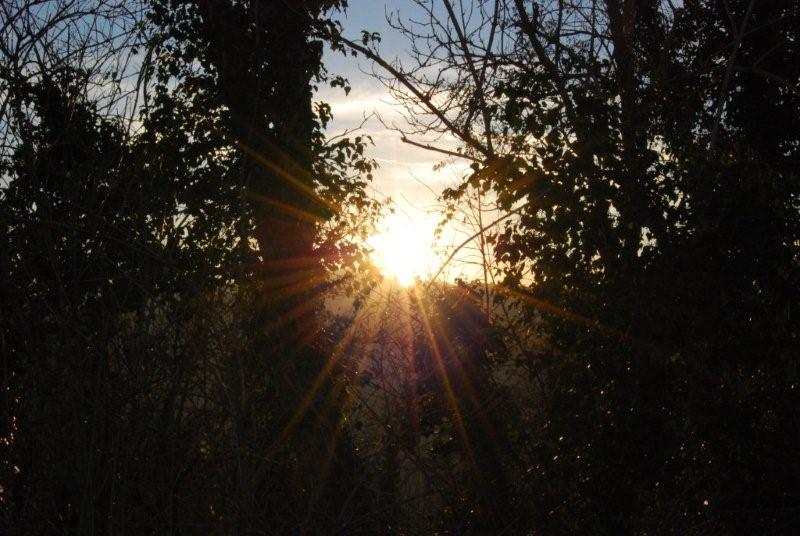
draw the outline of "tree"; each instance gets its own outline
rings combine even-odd
[[[544,369],[543,411],[533,421],[519,447],[530,465],[530,527],[547,532],[706,532],[779,530],[796,525],[796,464],[785,455],[796,448],[796,377],[790,356],[797,353],[797,323],[791,313],[798,289],[797,71],[798,4],[791,2],[619,2],[615,1],[483,2],[463,8],[446,0],[417,2],[429,17],[417,23],[395,25],[412,40],[415,64],[407,67],[381,59],[376,49],[352,41],[350,46],[373,58],[401,99],[408,103],[410,123],[404,135],[446,133],[459,141],[459,147],[433,147],[441,153],[472,160],[473,173],[446,195],[457,200],[471,187],[493,192],[510,216],[489,230],[504,278],[502,290],[548,316],[555,350]],[[538,356],[530,362],[531,369],[542,369]]]
[[[3,322],[4,406],[2,497],[3,526],[20,534],[60,530],[64,532],[311,531],[348,524],[363,506],[356,466],[340,411],[344,382],[327,356],[338,341],[318,319],[322,295],[360,255],[357,244],[345,235],[377,209],[363,191],[374,164],[363,154],[368,138],[326,140],[323,130],[331,108],[311,101],[312,85],[326,80],[313,28],[328,24],[321,5],[151,2],[130,12],[100,3],[53,2],[5,6],[3,30],[11,35],[1,66],[3,98],[2,209]],[[294,64],[286,54],[302,51]],[[327,475],[319,462],[327,457]]]
[[[162,31],[161,49],[176,59],[162,74],[162,90],[177,70],[179,83],[202,88],[196,94],[221,113],[220,131],[216,131],[240,156],[230,177],[238,183],[252,219],[252,235],[258,247],[254,289],[260,302],[249,330],[254,333],[252,363],[241,362],[239,374],[255,381],[236,396],[235,433],[241,455],[237,463],[236,506],[241,530],[247,530],[249,512],[276,509],[270,501],[287,501],[280,490],[294,481],[299,494],[291,499],[307,517],[298,523],[321,523],[316,509],[327,503],[331,516],[341,514],[339,502],[346,499],[334,485],[351,469],[338,466],[340,448],[346,448],[347,441],[337,444],[342,417],[338,408],[342,383],[335,379],[335,365],[315,342],[324,336],[315,318],[329,279],[322,263],[323,252],[316,248],[317,230],[326,221],[347,215],[348,204],[371,210],[362,188],[373,164],[363,156],[366,139],[342,139],[332,146],[325,146],[322,131],[330,110],[323,105],[312,108],[312,86],[325,78],[321,62],[322,44],[316,37],[320,28],[336,28],[325,16],[326,10],[344,7],[342,2],[272,3],[199,2],[189,5],[155,2],[152,18]],[[276,394],[269,397],[269,429],[259,429],[258,397],[267,394],[262,377],[253,374],[261,360],[270,360],[269,382]],[[334,457],[331,480],[325,479],[318,464],[327,457]],[[292,461],[277,469],[272,466],[275,451]],[[250,237],[249,233],[239,239],[244,246]],[[204,67],[197,74],[195,63]]]

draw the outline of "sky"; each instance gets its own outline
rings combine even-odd
[[[468,167],[466,162],[454,162],[437,171],[433,167],[442,161],[441,155],[401,142],[399,134],[383,126],[374,116],[363,125],[363,132],[372,136],[375,144],[368,152],[379,164],[370,191],[378,199],[391,197],[396,214],[383,223],[394,226],[409,225],[424,243],[422,247],[443,248],[463,240],[455,230],[445,231],[441,240],[433,244],[433,231],[439,220],[437,197],[445,187],[453,185]],[[398,107],[385,87],[369,74],[373,69],[372,63],[364,57],[347,57],[327,49],[324,54],[325,65],[331,73],[344,75],[349,81],[353,89],[347,97],[340,88],[320,88],[317,98],[331,104],[334,119],[328,129],[329,135],[335,135],[346,129],[357,127],[371,113],[378,113],[386,123],[402,122]],[[359,41],[362,30],[381,33],[379,51],[385,59],[406,60],[408,44],[404,37],[389,27],[386,20],[387,12],[403,18],[411,18],[419,12],[411,0],[350,0],[346,15],[337,17],[343,24],[345,37]],[[434,262],[429,271],[435,271],[440,263]]]

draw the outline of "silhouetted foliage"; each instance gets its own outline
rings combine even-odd
[[[421,18],[390,20],[411,42],[409,64],[381,58],[375,33],[350,41],[333,18],[346,1],[149,1],[132,4],[15,0],[4,3],[0,27],[0,338],[3,424],[0,430],[0,517],[4,534],[174,533],[273,534],[740,534],[794,533],[800,526],[800,422],[798,316],[800,290],[800,3],[786,0],[546,0],[415,1]],[[367,154],[368,136],[325,138],[332,109],[313,100],[317,85],[349,88],[322,64],[323,42],[338,52],[354,51],[375,61],[383,80],[409,111],[402,139],[471,165],[462,182],[444,193],[446,219],[475,196],[483,280],[398,288],[370,279],[362,240],[380,207],[365,193],[375,165]],[[336,317],[324,305],[344,293],[347,311]],[[501,211],[495,220],[482,219],[489,204]]]
[[[311,5],[151,2],[136,12],[137,24],[124,28],[96,4],[16,4],[4,14],[19,44],[45,52],[31,57],[6,53],[3,60],[2,260],[3,463],[0,493],[4,530],[20,534],[44,533],[317,532],[343,526],[365,509],[347,433],[340,431],[343,381],[324,358],[336,342],[318,321],[322,292],[349,271],[360,252],[348,234],[377,207],[363,192],[374,164],[363,154],[368,138],[340,138],[328,145],[322,130],[331,113],[326,104],[312,104],[312,84],[326,81],[314,27],[329,24],[325,10],[345,6],[339,2]],[[104,60],[92,64],[91,53],[116,55],[126,48],[140,59],[141,69],[110,73]],[[129,100],[105,107],[103,83],[118,91],[131,78],[140,82]],[[109,32],[87,32],[74,51],[68,29],[89,24]],[[138,106],[137,122],[126,116],[124,106]],[[31,21],[42,21],[47,30],[36,34]]]
[[[460,12],[449,2],[419,2],[431,19],[396,26],[416,43],[420,68],[389,70],[388,83],[417,110],[408,131],[449,132],[463,143],[456,153],[473,160],[471,176],[446,195],[457,202],[473,187],[494,195],[512,216],[486,232],[496,254],[502,289],[496,290],[546,316],[553,347],[551,356],[532,355],[528,367],[544,380],[539,412],[521,430],[519,453],[529,465],[526,528],[549,533],[773,533],[798,527],[798,466],[792,454],[798,447],[797,340],[799,196],[798,159],[800,6],[796,2],[518,1],[479,3]],[[424,66],[436,64],[444,75],[435,79],[426,76]],[[415,99],[419,96],[443,95],[442,99]]]

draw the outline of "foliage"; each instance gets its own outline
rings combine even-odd
[[[6,533],[436,533],[475,534],[779,533],[797,531],[798,519],[798,303],[800,299],[800,92],[800,4],[784,1],[524,0],[416,0],[422,18],[390,21],[410,41],[411,64],[388,61],[378,54],[376,33],[349,40],[333,17],[347,2],[153,1],[130,5],[55,0],[4,5],[0,52],[0,278],[3,427],[0,431],[0,519]],[[350,87],[322,64],[322,45],[372,58],[408,113],[402,139],[472,165],[460,184],[444,193],[447,219],[466,205],[472,212],[484,280],[391,289],[373,282],[362,244],[380,207],[365,193],[375,167],[366,135],[325,136],[332,109],[312,100],[316,86]],[[348,317],[326,318],[324,304],[342,292],[360,291]]]
[[[494,248],[501,288],[494,291],[546,316],[553,345],[550,356],[531,355],[529,366],[543,381],[539,410],[520,430],[522,443],[516,447],[529,465],[526,527],[548,533],[718,533],[780,531],[797,526],[797,465],[788,454],[797,449],[797,320],[793,310],[798,298],[798,109],[798,6],[796,2],[620,2],[614,1],[478,2],[470,9],[445,0],[417,2],[428,18],[395,26],[413,41],[417,64],[404,68],[386,67],[374,49],[367,50],[388,73],[389,82],[414,111],[405,135],[448,133],[462,142],[456,152],[473,161],[471,174],[445,197],[457,202],[474,189],[493,193],[510,217],[482,231]],[[425,65],[436,65],[442,76],[426,77]]]
[[[363,252],[354,235],[363,234],[377,208],[364,191],[374,164],[365,154],[368,138],[326,140],[323,132],[331,111],[323,102],[312,107],[312,84],[326,81],[315,28],[333,25],[324,8],[344,7],[341,2],[284,9],[295,25],[276,12],[258,19],[258,3],[215,3],[216,19],[203,18],[204,3],[153,2],[124,20],[103,5],[53,3],[18,5],[4,14],[22,50],[34,49],[29,56],[3,51],[2,76],[4,153],[0,162],[2,235],[2,342],[3,414],[0,498],[3,531],[20,534],[122,532],[139,533],[297,531],[344,525],[360,514],[367,496],[354,476],[359,473],[346,432],[340,431],[343,378],[326,363],[336,333],[316,322],[323,290],[359,275]],[[289,40],[308,54],[273,44]],[[245,94],[233,93],[232,74]],[[239,23],[249,31],[233,31],[229,25]],[[247,129],[241,127],[244,116],[254,118]],[[93,24],[100,30],[71,33]],[[313,287],[296,287],[310,277]]]

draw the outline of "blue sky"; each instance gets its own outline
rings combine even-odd
[[[375,145],[371,152],[380,164],[374,184],[376,190],[391,197],[400,205],[405,197],[408,205],[417,205],[421,209],[434,202],[435,197],[420,181],[439,192],[447,173],[433,173],[433,165],[440,160],[436,154],[402,143],[399,134],[384,128],[378,120],[373,118],[364,125],[364,130],[374,137]],[[362,57],[345,56],[326,50],[325,64],[331,72],[344,75],[351,83],[353,89],[347,97],[340,89],[321,89],[319,97],[332,105],[334,120],[329,129],[331,134],[357,126],[365,117],[374,112],[379,113],[385,121],[400,120],[390,94],[380,83],[368,74],[373,68],[370,61]],[[413,2],[406,0],[383,1],[375,0],[351,0],[346,16],[339,18],[344,26],[346,36],[358,39],[362,30],[374,31],[381,34],[380,53],[387,59],[405,59],[407,44],[404,38],[388,26],[384,15],[390,10],[402,17],[414,16],[415,11]]]
[[[363,131],[372,136],[376,145],[369,152],[379,163],[371,191],[377,197],[392,197],[396,211],[391,223],[414,226],[423,240],[433,240],[433,230],[439,218],[436,196],[444,188],[453,184],[468,166],[465,162],[454,163],[434,172],[434,165],[442,161],[439,155],[401,142],[399,134],[384,127],[377,119],[372,118],[364,126]],[[351,82],[352,90],[347,97],[340,89],[321,88],[317,97],[331,104],[334,119],[328,132],[333,135],[358,125],[369,114],[376,112],[387,122],[402,121],[390,95],[380,83],[368,74],[374,68],[367,58],[347,56],[326,50],[325,63],[330,72],[343,75]],[[406,59],[408,44],[403,37],[389,27],[386,21],[387,11],[403,18],[413,18],[418,11],[411,0],[382,1],[378,0],[352,0],[345,16],[339,15],[346,37],[359,39],[362,30],[380,33],[382,38],[379,49],[384,59]],[[429,244],[431,248],[444,247],[459,240],[458,235],[451,231],[445,233],[440,244]]]

